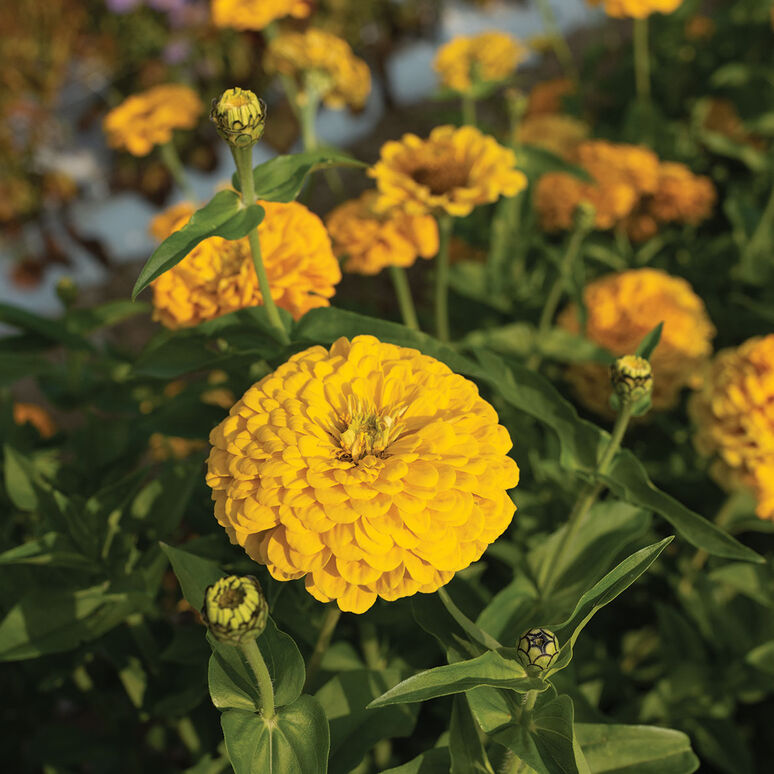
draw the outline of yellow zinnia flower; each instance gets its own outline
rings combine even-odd
[[[156,146],[170,141],[174,129],[189,129],[194,127],[204,108],[203,104],[196,93],[189,87],[177,84],[167,84],[154,87],[144,92],[129,97],[108,113],[103,122],[103,127],[107,135],[108,144],[112,147],[126,150],[134,156],[145,156]]]
[[[588,339],[617,356],[633,354],[647,333],[660,322],[664,322],[661,339],[651,358],[654,380],[652,399],[654,409],[663,410],[674,405],[683,387],[699,388],[701,369],[712,352],[711,342],[715,332],[703,302],[686,280],[655,269],[638,269],[605,276],[587,285],[583,294],[588,316],[586,334]],[[585,405],[603,415],[610,414],[608,400],[611,392],[608,369],[599,363],[571,365],[566,375],[579,398]],[[558,326],[577,334],[580,330],[577,308],[571,303],[558,317]]]
[[[298,96],[301,101],[308,99],[308,90],[313,88],[329,108],[342,108],[347,106],[355,110],[363,109],[371,87],[370,71],[366,63],[355,55],[346,41],[323,30],[311,28],[302,33],[290,32],[281,34],[270,41],[264,59],[264,66],[268,73],[276,73],[294,78],[298,91]]]
[[[242,30],[262,30],[274,21],[286,16],[292,16],[296,18],[306,18],[311,11],[310,0],[212,0],[211,10],[213,23],[218,27]]]
[[[374,191],[367,191],[357,199],[346,202],[335,209],[327,216],[326,222],[335,253],[345,261],[344,267],[346,271],[369,275],[376,274],[388,266],[407,267],[413,265],[419,255],[428,260],[437,254],[439,247],[438,222],[430,215],[409,215],[398,209],[379,214],[373,209],[378,194]]]
[[[31,424],[45,440],[55,434],[56,430],[56,426],[53,419],[48,411],[38,404],[23,402],[15,402],[13,405],[13,419],[16,425]]]
[[[518,484],[518,466],[507,454],[513,444],[491,405],[481,398],[475,385],[440,362],[413,349],[383,343],[371,336],[358,336],[351,341],[341,337],[329,350],[318,345],[299,353],[248,390],[210,437],[207,483],[213,490],[216,517],[231,538],[280,581],[305,577],[307,591],[323,603],[335,600],[342,610],[362,613],[370,608],[378,596],[386,600],[435,591],[472,562],[508,527],[516,507],[506,491]]]
[[[433,66],[439,75],[442,85],[461,93],[469,92],[478,83],[495,83],[505,80],[526,56],[527,52],[519,43],[510,36],[500,32],[493,31],[467,37],[461,36],[455,38],[440,48],[435,58]]]
[[[742,484],[752,486],[758,497],[757,516],[766,519],[774,519],[774,334],[750,339],[737,348],[721,351],[715,358],[708,372],[703,389],[692,398],[689,408],[697,427],[695,441],[698,450],[705,455],[716,455],[718,462],[713,472],[721,484],[731,489]]]
[[[474,127],[466,126],[458,129],[452,126],[442,126],[434,129],[426,141],[412,134],[405,134],[401,140],[388,142],[382,147],[380,160],[367,173],[376,180],[380,196],[375,207],[381,211],[400,206],[406,213],[419,215],[442,211],[457,217],[469,215],[475,206],[496,201],[501,195],[513,196],[527,186],[526,176],[516,168],[516,155]]]
[[[231,241],[215,236],[202,242],[178,264],[152,282],[154,317],[167,327],[176,328],[191,326],[242,308],[262,304],[262,299],[247,238]],[[324,226],[320,218],[298,202],[283,203],[258,201],[267,213],[258,230],[264,262],[274,301],[297,319],[312,308],[327,306],[342,275]],[[151,232],[161,238],[184,226],[195,209],[189,205],[188,210],[178,205],[179,221],[175,224],[169,222],[167,213],[157,216],[151,226]],[[165,218],[169,229],[166,235],[161,231]]]
[[[655,12],[666,14],[671,13],[681,5],[682,0],[588,0],[589,4],[593,6],[604,4],[604,9],[607,15],[617,18],[632,18],[643,19]]]

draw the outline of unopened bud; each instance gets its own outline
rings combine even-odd
[[[215,124],[219,135],[234,147],[249,147],[258,142],[263,135],[266,118],[266,104],[251,91],[236,87],[227,90],[218,98],[213,100],[210,117]]]
[[[559,648],[556,636],[550,630],[542,628],[536,628],[525,632],[519,640],[517,650],[520,663],[525,667],[537,667],[543,670],[549,667],[559,653]]]
[[[581,201],[577,206],[574,216],[575,218],[575,227],[580,230],[588,232],[594,229],[596,218],[596,209],[589,201]]]
[[[206,589],[202,617],[215,638],[219,641],[236,646],[247,639],[256,637],[265,629],[268,618],[268,605],[258,580],[252,576],[237,576],[233,575],[222,578]]]
[[[76,303],[79,294],[78,289],[74,281],[69,277],[63,277],[56,283],[56,293],[59,299],[65,308],[69,309]]]
[[[635,355],[626,355],[615,360],[610,367],[611,380],[615,393],[623,403],[637,403],[651,395],[653,384],[652,366],[647,359]]]

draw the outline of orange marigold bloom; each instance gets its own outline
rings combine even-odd
[[[664,322],[661,339],[651,358],[654,377],[652,400],[654,409],[661,410],[674,406],[682,387],[699,388],[701,368],[712,353],[711,340],[716,334],[703,302],[686,280],[655,269],[638,269],[607,275],[587,285],[583,293],[588,316],[586,334],[587,338],[618,357],[634,353],[644,337],[658,322]],[[608,369],[600,363],[572,365],[567,372],[567,377],[582,403],[603,415],[609,414],[608,400],[611,392]],[[577,307],[572,303],[560,313],[557,322],[559,326],[576,334],[580,332]]]
[[[369,275],[378,273],[387,266],[407,267],[413,265],[419,255],[428,260],[437,254],[439,247],[438,227],[435,218],[429,215],[409,215],[397,209],[382,213],[375,212],[374,207],[378,194],[374,191],[366,191],[357,199],[346,202],[338,207],[329,214],[326,221],[336,255],[345,261],[344,267],[346,271]]]
[[[733,488],[743,485],[751,486],[758,496],[758,517],[774,520],[774,335],[751,338],[738,347],[719,352],[714,359],[706,377],[703,390],[692,397],[689,408],[696,425],[695,445],[702,454],[715,456],[717,460],[713,473],[724,487]]]
[[[516,138],[517,142],[542,148],[562,157],[569,158],[573,156],[579,144],[588,139],[589,128],[586,123],[570,116],[549,113],[534,115],[526,118],[520,123],[516,131]]]
[[[265,70],[293,78],[296,82],[299,100],[308,100],[307,90],[314,89],[328,107],[341,108],[348,106],[356,111],[363,108],[371,88],[370,70],[365,62],[355,55],[346,41],[323,30],[311,28],[302,33],[292,32],[284,33],[271,40],[264,57]]]
[[[296,18],[306,18],[312,10],[310,0],[212,0],[211,10],[213,23],[218,27],[242,30],[262,30],[276,20],[286,16],[292,16]]]
[[[475,560],[508,526],[516,509],[507,491],[518,483],[518,466],[507,454],[513,443],[493,408],[479,396],[476,386],[440,362],[413,349],[383,343],[371,336],[357,336],[351,341],[341,337],[329,350],[318,345],[299,353],[249,389],[210,437],[207,483],[213,490],[216,517],[231,538],[280,581],[305,577],[307,591],[323,603],[335,600],[341,610],[363,613],[370,608],[378,596],[389,601],[421,592],[432,593]]]
[[[262,298],[247,238],[231,241],[215,236],[202,242],[178,264],[153,282],[154,318],[169,328],[189,327],[242,308],[262,304]],[[274,301],[297,319],[312,308],[327,306],[342,276],[322,220],[301,204],[258,201],[267,213],[258,230],[264,262]],[[180,205],[178,223],[168,223],[169,233],[182,227],[194,212],[193,205],[186,210]],[[168,214],[164,213],[153,220],[150,230],[159,237],[163,236],[162,225]]]
[[[495,31],[491,31],[472,36],[458,36],[440,48],[437,53],[433,65],[439,75],[442,85],[461,93],[469,92],[478,83],[495,83],[507,79],[527,54],[527,50],[509,35]]]
[[[574,94],[576,90],[572,80],[565,78],[558,78],[537,83],[530,92],[525,117],[549,114],[562,113],[562,98]]]
[[[709,217],[717,197],[714,185],[708,176],[695,176],[688,167],[679,163],[665,162],[660,164],[657,187],[647,204],[647,210],[660,222],[681,222],[695,225]]]
[[[38,404],[23,402],[15,402],[13,405],[13,420],[18,425],[29,424],[33,426],[43,438],[50,438],[56,431],[56,426],[53,419],[48,411]]]
[[[168,84],[157,86],[139,94],[129,97],[106,115],[103,124],[109,146],[126,150],[134,156],[145,156],[157,145],[163,144],[171,140],[174,129],[189,129],[195,126],[203,110],[204,106],[195,91],[186,86],[178,84]]]
[[[589,4],[593,6],[604,4],[604,9],[607,15],[617,18],[632,18],[643,19],[655,12],[666,14],[673,13],[681,4],[683,0],[588,0]]]
[[[400,141],[389,141],[382,147],[380,160],[367,172],[375,179],[380,194],[376,206],[381,212],[397,206],[413,216],[443,211],[453,216],[466,216],[478,205],[496,201],[502,195],[512,197],[527,186],[526,175],[516,168],[516,156],[513,151],[500,145],[491,137],[468,125],[458,129],[452,126],[435,127],[427,140],[412,134],[405,134]]]

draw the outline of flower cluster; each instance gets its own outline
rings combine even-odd
[[[233,241],[212,237],[200,243],[178,264],[153,282],[154,317],[170,329],[191,326],[236,310],[263,303],[247,238]],[[282,203],[259,201],[266,214],[258,229],[263,258],[274,301],[297,319],[312,308],[328,305],[341,278],[341,273],[322,220],[298,202]],[[177,223],[170,217],[172,212],[159,215],[151,225],[151,232],[160,239],[185,225],[194,210],[193,206],[177,205],[172,211],[178,216]]]
[[[310,98],[309,91],[314,91],[328,107],[337,108],[349,107],[355,110],[363,109],[371,88],[370,72],[366,63],[355,55],[346,40],[319,29],[311,28],[302,33],[296,32],[284,33],[271,40],[264,58],[264,66],[268,72],[288,76],[295,81],[298,91],[298,98],[302,101]]]
[[[493,408],[479,396],[476,386],[438,361],[415,350],[380,342],[372,336],[359,336],[350,341],[342,337],[328,350],[318,345],[301,352],[250,388],[231,410],[229,417],[211,432],[207,482],[213,490],[216,517],[231,539],[280,580],[305,577],[306,589],[321,602],[335,600],[342,610],[363,613],[380,597],[390,601],[419,592],[432,593],[475,560],[508,526],[516,509],[507,491],[518,483],[518,466],[507,454],[513,443]]]
[[[346,271],[364,274],[376,274],[389,265],[409,267],[420,257],[427,259],[434,257],[440,248],[437,221],[430,215],[410,215],[397,208],[383,213],[377,212],[374,208],[378,194],[374,191],[367,191],[358,198],[344,203],[328,214],[326,222],[336,255],[343,260]]]
[[[774,520],[774,376],[774,334],[750,339],[737,348],[721,351],[714,360],[705,380],[704,388],[691,399],[690,410],[697,427],[695,442],[699,451],[706,455],[716,455],[718,459],[714,472],[719,481],[728,488],[744,484],[752,486],[758,497],[757,515],[764,519]]]
[[[604,4],[604,10],[609,16],[617,18],[628,18],[643,19],[656,12],[666,14],[672,13],[680,6],[683,0],[588,0],[589,4],[593,6]]]
[[[213,23],[218,27],[242,30],[262,30],[276,20],[286,16],[292,16],[296,18],[304,18],[308,16],[311,10],[311,0],[212,0],[211,10]]]
[[[401,206],[408,214],[420,215],[442,211],[457,217],[468,215],[476,206],[496,201],[501,195],[513,196],[527,186],[526,176],[516,168],[516,155],[470,125],[457,129],[452,126],[435,127],[427,140],[412,134],[405,134],[400,141],[387,142],[382,148],[380,160],[369,171],[369,175],[375,178],[380,195],[376,205],[379,211]]]
[[[585,334],[592,342],[618,356],[634,353],[644,337],[659,321],[664,323],[661,340],[650,358],[653,372],[652,404],[655,409],[662,410],[674,405],[682,387],[699,388],[702,368],[712,353],[711,341],[715,332],[702,301],[685,280],[654,269],[639,269],[608,275],[588,284],[584,290],[584,301],[588,316]],[[566,375],[582,403],[603,415],[609,413],[608,400],[611,392],[608,371],[603,365],[595,363],[570,365]],[[577,307],[572,303],[558,317],[558,326],[575,333],[581,333]]]
[[[461,93],[470,92],[477,84],[496,83],[507,79],[526,55],[526,50],[510,36],[501,32],[491,31],[472,36],[458,36],[440,48],[434,60],[434,68],[438,73],[443,86]]]
[[[155,146],[170,142],[174,129],[189,129],[194,127],[204,109],[204,105],[194,90],[186,86],[177,84],[166,84],[154,87],[146,91],[129,97],[106,115],[103,125],[110,146],[126,150],[134,156],[146,156]]]

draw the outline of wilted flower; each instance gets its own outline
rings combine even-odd
[[[605,276],[587,285],[583,293],[588,316],[586,334],[588,339],[617,356],[629,354],[635,351],[645,336],[662,320],[664,325],[660,341],[650,358],[654,379],[652,402],[655,409],[663,410],[674,405],[682,387],[698,388],[701,383],[701,372],[712,351],[711,340],[715,333],[703,303],[686,280],[655,269],[638,269]],[[586,363],[569,366],[567,377],[582,402],[602,415],[609,414],[608,400],[611,392],[607,368],[600,364]],[[574,333],[581,333],[576,305],[571,304],[558,316],[557,325]]]
[[[251,146],[258,142],[263,134],[266,118],[266,104],[251,91],[236,87],[225,91],[219,98],[213,100],[210,117],[215,124],[218,132],[222,138],[235,147],[246,147]]]
[[[103,125],[110,146],[123,149],[136,156],[145,156],[157,145],[163,144],[171,140],[174,129],[189,129],[194,127],[204,109],[203,104],[196,93],[189,87],[177,84],[167,84],[154,87],[144,92],[129,97],[106,115]]]
[[[435,58],[433,66],[439,75],[442,85],[461,93],[468,92],[478,84],[500,82],[508,78],[522,60],[526,57],[527,51],[515,40],[507,34],[495,31],[491,31],[472,36],[458,36],[440,48]]]
[[[393,207],[399,207],[409,214],[424,214],[443,211],[454,216],[466,216],[478,205],[496,201],[501,195],[513,196],[527,186],[526,176],[516,166],[516,155],[509,149],[503,147],[490,137],[470,125],[457,129],[452,126],[441,126],[434,129],[426,141],[413,134],[405,134],[400,141],[389,141],[381,148],[381,158],[367,173],[376,180],[380,196],[376,205],[379,210],[388,210]]]
[[[593,6],[604,4],[604,10],[610,16],[618,18],[645,18],[655,12],[666,14],[671,13],[681,5],[682,0],[588,0],[589,4]]]
[[[371,336],[359,336],[350,341],[341,337],[329,350],[317,345],[301,352],[249,389],[209,438],[212,445],[207,480],[213,491],[216,517],[228,534],[279,581],[305,577],[306,589],[321,602],[335,600],[342,610],[363,613],[380,597],[388,600],[436,590],[476,559],[508,526],[516,509],[507,491],[518,483],[518,466],[507,454],[512,442],[493,408],[479,396],[476,386],[438,361],[413,349],[383,343]]]
[[[18,425],[29,424],[33,426],[43,438],[48,438],[54,435],[56,431],[56,426],[53,419],[48,411],[38,404],[23,402],[15,402],[13,405],[13,420]]]
[[[247,307],[262,304],[262,298],[247,238],[231,241],[212,236],[200,243],[178,264],[153,282],[154,317],[169,328],[187,327]],[[327,306],[342,276],[323,222],[302,204],[259,201],[266,213],[258,229],[263,259],[274,300],[278,306],[287,310],[297,319],[312,308]],[[186,224],[194,210],[190,204],[187,210],[182,205],[175,208],[180,219],[174,224],[165,212],[151,223],[151,231],[161,239],[164,225],[168,230],[166,236]]]
[[[405,267],[411,266],[418,257],[429,259],[437,254],[439,246],[437,221],[431,215],[409,215],[397,208],[384,213],[378,213],[373,209],[377,196],[376,191],[367,191],[358,198],[344,203],[331,212],[326,219],[335,254],[345,260],[344,267],[346,271],[364,274],[375,274],[390,265]]]
[[[212,0],[212,19],[215,26],[244,30],[262,30],[276,20],[286,16],[292,16],[296,18],[306,18],[311,11],[311,0]]]
[[[537,667],[543,670],[549,667],[559,653],[559,648],[556,636],[550,630],[543,628],[534,628],[524,633],[518,643],[517,650],[520,663],[525,667]]]
[[[254,639],[264,631],[268,620],[268,605],[259,582],[255,577],[231,575],[220,579],[206,589],[202,617],[215,638],[219,641],[236,646],[249,639]]]

